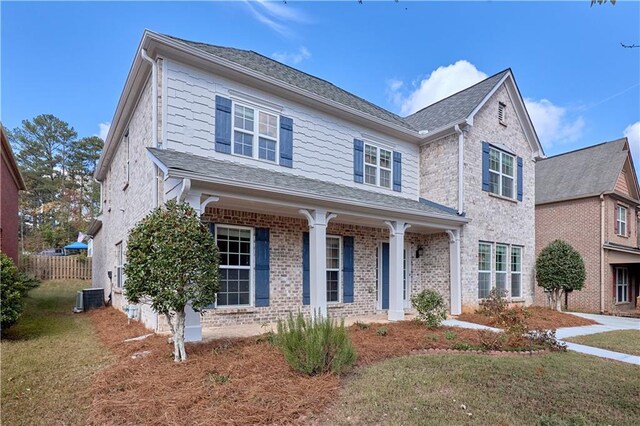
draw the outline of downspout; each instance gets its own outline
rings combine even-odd
[[[157,63],[147,54],[146,49],[141,49],[141,57],[152,65],[152,76],[151,80],[152,94],[152,147],[158,147],[158,132],[157,125],[158,105]],[[154,165],[154,172],[152,194],[152,205],[154,209],[158,206],[158,169],[157,165]]]
[[[464,134],[459,125],[455,125],[454,129],[458,135],[458,204],[457,211],[458,215],[462,215],[464,211]]]
[[[600,196],[601,203],[600,210],[600,266],[600,313],[604,313],[605,309],[605,278],[604,255],[605,231],[605,205],[604,192]]]

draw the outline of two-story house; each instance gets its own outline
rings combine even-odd
[[[637,177],[627,139],[623,138],[544,159],[536,164],[536,253],[558,238],[565,240],[581,253],[586,266],[586,281],[583,289],[569,294],[567,298],[568,309],[595,312],[622,312],[635,309],[640,291],[640,242],[638,234],[640,197]],[[541,288],[536,289],[536,300],[538,304],[548,303],[547,298]]]
[[[149,211],[171,199],[187,202],[199,213],[215,237],[220,251],[221,288],[214,306],[202,315],[188,313],[187,339],[198,339],[202,327],[263,323],[283,318],[289,312],[313,310],[339,317],[387,313],[389,320],[403,320],[412,295],[426,288],[437,289],[446,299],[452,315],[476,307],[494,286],[505,290],[513,302],[530,303],[533,299],[535,162],[543,153],[511,71],[506,70],[408,117],[400,117],[330,83],[253,52],[188,41],[145,31],[120,100],[94,177],[102,184],[102,211],[94,225],[93,283],[112,293],[115,306],[127,305],[124,289],[127,231]],[[164,322],[147,306],[141,306],[141,319],[151,328],[164,329]]]

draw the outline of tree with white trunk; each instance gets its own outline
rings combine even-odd
[[[188,303],[196,312],[201,312],[208,306],[214,303],[219,284],[219,257],[215,239],[201,221],[194,209],[187,204],[170,201],[165,205],[154,210],[134,227],[129,233],[124,270],[126,278],[124,288],[127,301],[136,304],[142,302],[150,303],[153,309],[167,318],[173,337],[175,362],[181,362],[187,359],[184,343],[185,317],[185,309]]]
[[[586,275],[584,262],[579,252],[566,242],[561,240],[555,240],[543,249],[539,255],[536,262],[536,277],[539,286],[543,287],[550,295],[551,302],[557,311],[562,311],[562,297],[565,293],[576,290],[581,290],[584,285]]]

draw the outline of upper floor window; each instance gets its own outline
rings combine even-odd
[[[365,144],[364,147],[364,181],[368,184],[380,186],[386,188],[391,188],[392,178],[392,151],[377,147],[373,145]]]
[[[506,104],[501,102],[499,102],[498,107],[498,115],[499,123],[505,125],[506,125]]]
[[[515,156],[491,147],[489,153],[489,192],[509,198],[515,198],[515,166]]]
[[[129,130],[127,129],[124,135],[123,146],[124,144],[125,155],[124,172],[125,182],[123,188],[125,191],[129,185],[130,171],[130,149]]]
[[[278,116],[249,107],[234,103],[233,128],[233,150],[234,154],[275,162],[277,157],[278,143]]]
[[[616,231],[617,235],[623,236],[627,236],[627,208],[618,204],[617,208],[616,227]]]

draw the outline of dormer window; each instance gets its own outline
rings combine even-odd
[[[498,109],[498,115],[499,123],[506,126],[506,104],[502,102],[499,102]]]

